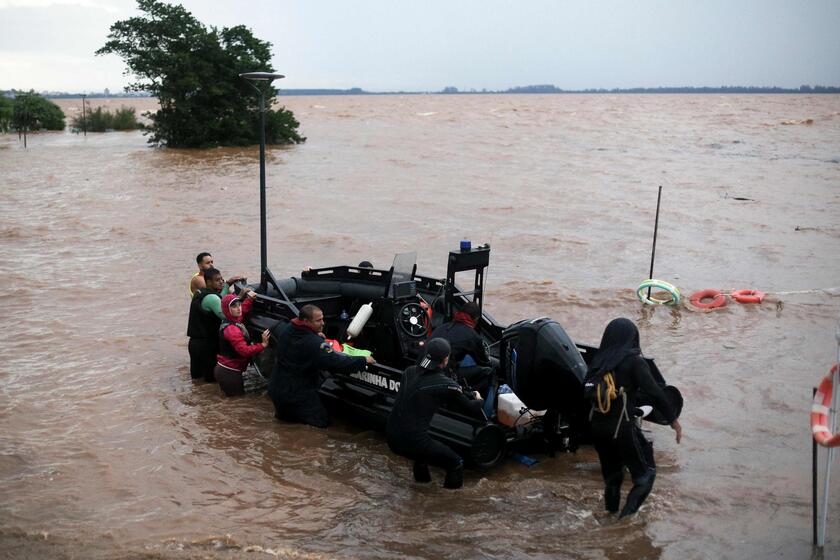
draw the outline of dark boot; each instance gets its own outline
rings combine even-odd
[[[451,489],[457,489],[463,487],[463,465],[461,464],[454,468],[447,471],[444,482],[444,488]]]
[[[606,510],[611,513],[617,513],[619,509],[621,493],[621,488],[624,477],[623,470],[609,477],[605,482],[604,500]]]
[[[415,461],[413,467],[413,474],[415,482],[423,483],[427,483],[431,481],[431,477],[429,469],[427,464],[419,461]]]
[[[637,512],[642,505],[652,489],[653,483],[655,479],[655,469],[650,469],[646,475],[633,480],[634,485],[628,495],[624,506],[618,518],[622,518],[631,515]]]

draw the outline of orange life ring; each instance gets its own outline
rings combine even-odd
[[[835,447],[840,446],[840,434],[834,435],[830,432],[828,425],[828,415],[832,402],[833,376],[838,371],[838,364],[834,364],[830,370],[829,374],[823,378],[815,395],[811,409],[811,425],[814,439],[820,445],[827,447]]]
[[[710,309],[725,306],[726,304],[726,298],[720,291],[712,289],[705,289],[692,294],[689,299],[690,303],[694,306],[701,309]],[[711,299],[711,301],[702,302],[705,300]]]
[[[733,291],[730,295],[734,300],[740,303],[760,303],[765,298],[766,294],[763,292],[757,290],[745,289]]]
[[[424,323],[425,323],[427,334],[430,337],[432,333],[432,318],[433,312],[431,306],[420,296],[420,306],[423,311],[425,311]]]

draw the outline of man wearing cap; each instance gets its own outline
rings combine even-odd
[[[462,390],[459,384],[447,375],[446,369],[451,349],[449,343],[443,338],[433,338],[426,343],[424,356],[418,365],[407,368],[403,374],[398,394],[387,422],[386,434],[388,445],[393,452],[414,460],[413,473],[416,482],[431,482],[429,464],[446,469],[444,488],[457,489],[463,485],[463,459],[446,445],[431,438],[427,432],[434,414],[440,405],[445,404],[451,407],[460,409],[472,416],[486,419],[481,411],[482,401],[469,399]]]
[[[321,427],[329,426],[329,416],[317,393],[321,383],[320,374],[322,370],[340,373],[350,373],[363,370],[367,364],[376,363],[372,356],[351,356],[338,352],[334,352],[332,346],[321,335],[324,325],[323,310],[309,303],[300,309],[299,316],[288,323],[280,323],[273,330],[272,334],[276,339],[276,363],[269,382],[269,394],[275,406],[275,415],[278,419]]]

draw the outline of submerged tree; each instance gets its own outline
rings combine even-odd
[[[63,111],[56,104],[40,95],[31,91],[27,93],[18,92],[11,102],[11,117],[10,122],[11,128],[20,132],[43,129],[57,131],[63,130],[65,126],[65,117]],[[4,116],[3,121],[8,109],[3,109]]]
[[[156,97],[161,108],[150,116],[150,143],[174,147],[197,147],[227,145],[247,145],[259,142],[259,116],[258,97],[249,83],[238,77],[241,72],[270,71],[271,43],[255,38],[249,29],[243,26],[219,29],[205,26],[180,5],[170,5],[158,0],[138,0],[138,8],[146,15],[115,22],[110,29],[109,40],[95,54],[119,54],[129,66],[125,74],[135,76],[138,80],[126,87],[126,91],[145,91]],[[305,140],[297,131],[299,124],[290,111],[283,108],[266,112],[266,142],[271,143],[298,143]],[[270,85],[261,83],[267,106],[271,107],[276,92]]]

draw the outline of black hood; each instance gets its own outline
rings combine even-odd
[[[627,357],[641,355],[640,341],[638,328],[633,322],[625,318],[616,318],[608,324],[603,334],[599,348],[589,366],[587,376],[615,370]]]

